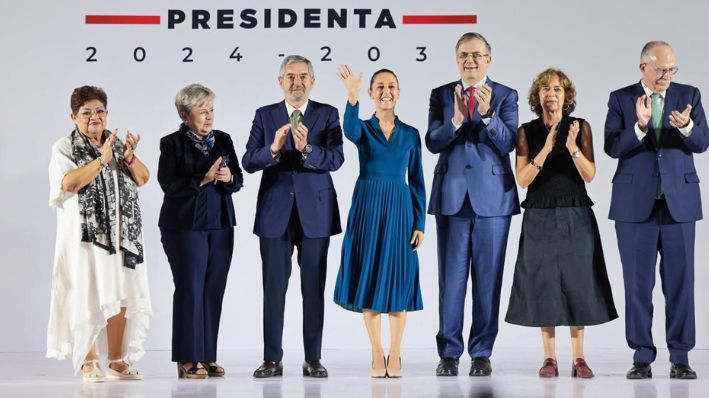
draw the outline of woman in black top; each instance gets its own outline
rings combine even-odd
[[[541,327],[545,358],[543,366],[538,372],[541,377],[558,377],[555,349],[555,326],[570,326],[573,356],[572,377],[592,378],[593,373],[585,362],[583,351],[584,326],[599,324],[617,318],[607,274],[597,225],[585,187],[593,179],[595,172],[591,128],[585,120],[569,116],[575,108],[575,89],[568,77],[561,70],[547,69],[536,77],[530,89],[528,100],[532,110],[540,117],[521,126],[518,131],[516,150],[516,176],[519,186],[528,189],[526,200],[521,205],[525,209],[511,296],[506,321],[513,324]]]
[[[172,360],[178,363],[178,376],[188,378],[205,378],[209,376],[223,376],[226,371],[216,363],[216,348],[222,301],[232,256],[235,220],[231,195],[243,186],[243,177],[231,138],[227,133],[213,129],[214,113],[213,104],[215,96],[211,89],[193,83],[179,91],[175,100],[178,113],[182,121],[179,130],[161,139],[158,179],[164,195],[159,222],[162,243],[172,271],[175,288],[173,299],[173,321]]]

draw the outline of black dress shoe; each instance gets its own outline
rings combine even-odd
[[[253,372],[253,377],[258,378],[266,378],[283,375],[283,367],[282,362],[265,361]]]
[[[458,376],[458,365],[459,361],[456,359],[447,357],[441,359],[438,364],[436,370],[436,376]]]
[[[697,373],[687,364],[683,364],[673,363],[671,364],[670,377],[672,379],[697,379]]]
[[[319,360],[307,362],[303,362],[303,375],[318,378],[328,378],[328,372],[326,368],[321,364]]]
[[[632,368],[627,372],[626,377],[628,379],[645,379],[652,378],[652,374],[651,367],[649,363],[639,362],[634,362]]]
[[[491,364],[488,357],[475,357],[472,361],[470,372],[469,371],[469,376],[490,376],[492,372]]]

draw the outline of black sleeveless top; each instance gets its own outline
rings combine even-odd
[[[520,204],[524,208],[543,208],[592,206],[593,203],[587,194],[585,183],[578,172],[570,155],[565,145],[571,123],[577,120],[582,127],[585,120],[568,116],[563,116],[557,134],[556,141],[551,152],[546,159],[540,172],[528,187],[526,199]],[[549,131],[541,117],[523,125],[528,145],[528,159],[533,159],[544,146]],[[577,144],[581,148],[582,130],[577,136]]]

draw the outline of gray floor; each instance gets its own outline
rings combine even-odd
[[[403,350],[404,375],[402,379],[372,379],[368,377],[369,352],[365,351],[328,350],[323,353],[323,362],[329,370],[330,378],[326,380],[304,379],[301,374],[299,357],[301,353],[294,351],[285,352],[285,377],[268,380],[254,380],[250,375],[260,361],[260,352],[256,350],[220,352],[220,364],[226,368],[228,376],[223,379],[195,380],[177,380],[175,364],[169,363],[170,353],[165,351],[150,351],[137,365],[145,375],[145,380],[83,384],[79,376],[72,376],[69,362],[45,359],[41,353],[0,353],[0,397],[208,397],[257,397],[270,398],[293,397],[370,397],[374,398],[423,397],[499,398],[508,397],[571,397],[578,398],[605,397],[641,397],[704,398],[709,396],[709,351],[694,350],[691,355],[692,366],[699,373],[699,379],[692,381],[669,380],[668,372],[667,351],[660,351],[653,367],[654,379],[642,381],[628,381],[624,376],[630,365],[628,351],[595,350],[587,352],[587,360],[597,376],[591,380],[575,380],[570,377],[570,360],[560,352],[560,377],[552,380],[541,380],[535,375],[542,359],[532,350],[496,349],[492,362],[493,376],[485,378],[472,378],[467,376],[469,361],[462,361],[459,377],[437,378],[434,374],[437,357],[434,350]]]

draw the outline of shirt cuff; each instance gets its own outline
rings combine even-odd
[[[490,117],[484,118],[481,119],[483,123],[487,126],[491,121],[491,120],[494,115],[494,111],[491,111],[490,113]]]
[[[688,138],[691,134],[691,131],[694,125],[692,120],[690,118],[690,120],[687,126],[678,129],[684,138]]]
[[[451,118],[451,122],[455,128],[455,130],[458,130],[462,125],[462,123],[459,124],[455,123],[453,118]]]
[[[642,141],[647,134],[647,133],[642,131],[639,126],[639,123],[636,122],[634,128],[635,134],[639,141]]]

